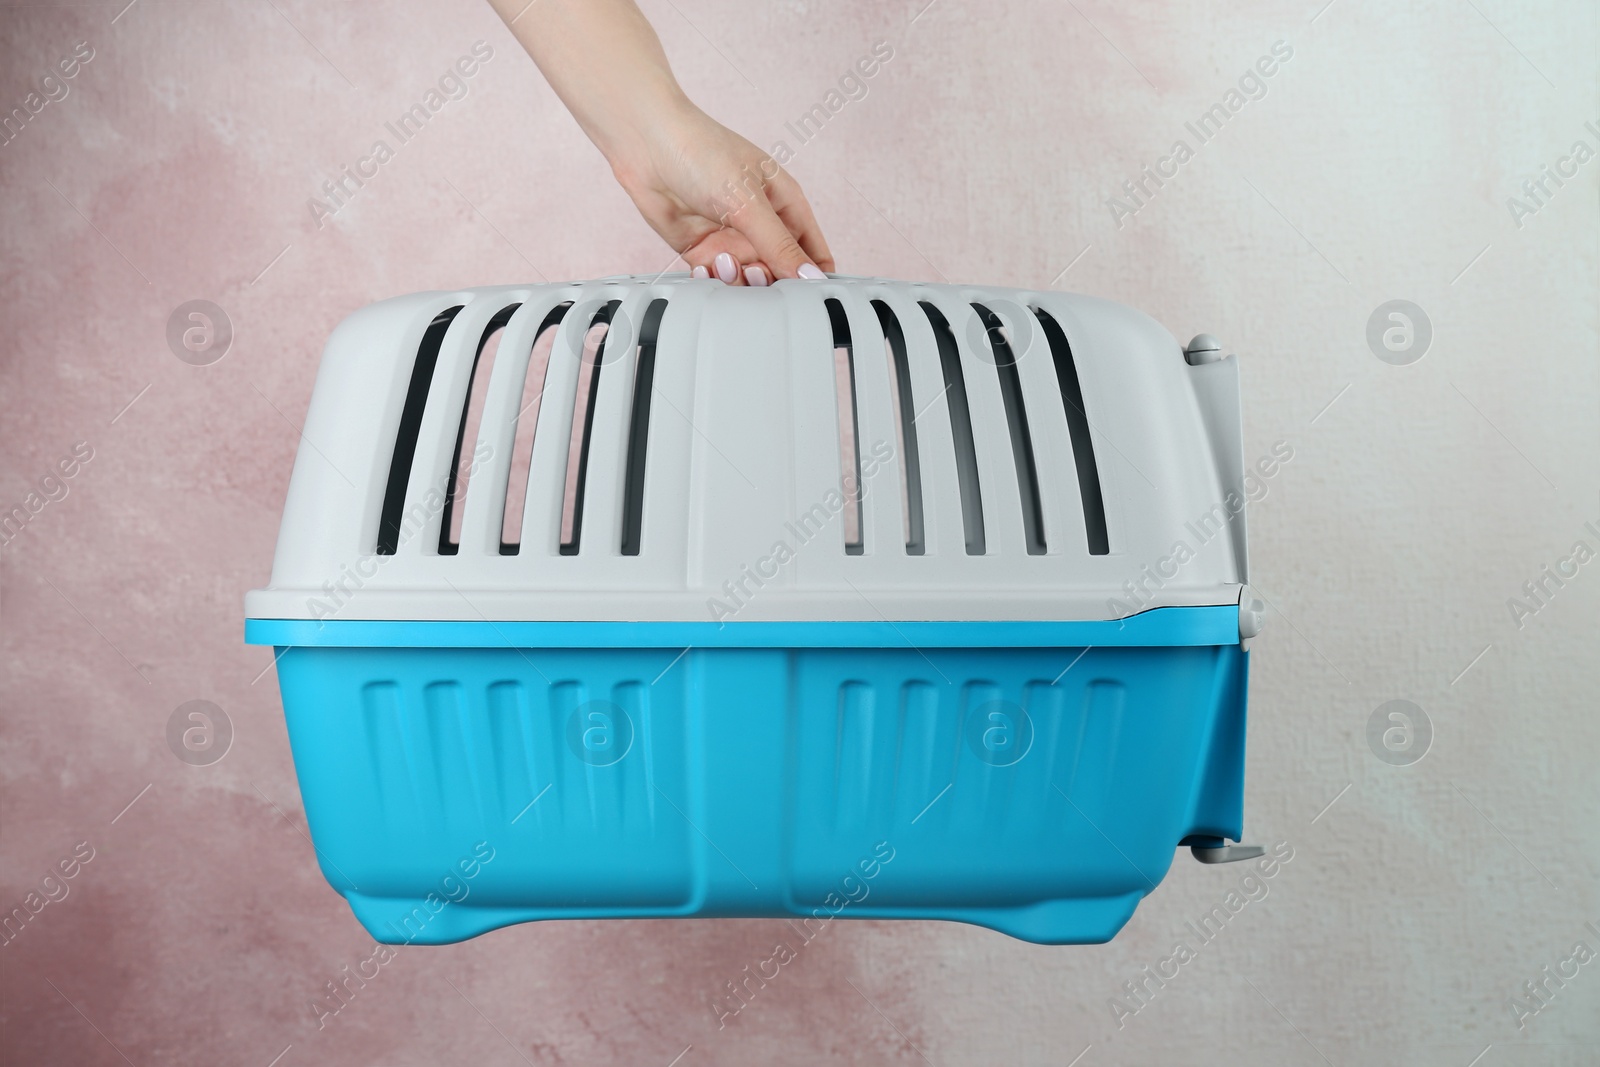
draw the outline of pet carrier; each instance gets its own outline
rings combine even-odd
[[[1261,604],[1248,594],[1238,364],[1203,335],[1185,349],[1147,316],[1106,301],[1057,293],[841,278],[740,289],[680,276],[424,293],[371,305],[336,328],[322,360],[288,491],[269,587],[247,595],[246,640],[272,646],[309,829],[323,873],[380,942],[446,943],[536,918],[789,915],[810,926],[837,917],[960,919],[1043,944],[1109,940],[1186,844],[1208,862],[1247,856],[1241,838],[1248,638],[1260,627]]]

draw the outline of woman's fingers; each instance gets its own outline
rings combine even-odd
[[[799,185],[785,172],[781,172],[768,188],[768,196],[778,216],[793,235],[812,263],[822,270],[831,272],[834,268],[833,258],[810,205]]]
[[[692,268],[704,268],[705,274],[731,285],[766,286],[781,278],[821,279],[834,263],[811,208],[797,184],[786,174],[781,174],[766,188],[767,195],[748,198],[737,211],[725,217],[725,225],[701,238],[683,256]]]
[[[728,218],[728,224],[742,234],[754,249],[756,258],[773,272],[776,277],[768,279],[820,276],[822,272],[765,197],[756,197],[748,201]]]
[[[722,280],[728,284],[744,284],[743,267],[758,258],[749,242],[735,230],[724,228],[709,232],[681,255],[692,269],[704,268],[708,277]]]

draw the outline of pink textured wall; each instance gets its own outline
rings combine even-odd
[[[1582,942],[1600,952],[1600,716],[1600,564],[1590,564],[1520,620],[1507,602],[1600,526],[1600,352],[1596,337],[1598,161],[1571,163],[1575,141],[1600,149],[1594,6],[1510,3],[1145,5],[1029,3],[647,3],[686,87],[709,110],[765,147],[784,138],[845,272],[1080,289],[1147,309],[1181,337],[1210,330],[1244,361],[1248,457],[1286,441],[1295,451],[1251,513],[1255,581],[1273,608],[1254,658],[1247,827],[1251,840],[1291,842],[1296,857],[1219,938],[1143,1004],[1122,993],[1239,880],[1183,858],[1112,945],[1050,950],[955,924],[837,923],[721,1031],[706,1004],[727,979],[769,954],[775,924],[758,921],[560,923],[510,928],[453,948],[407,948],[320,1030],[308,1002],[374,946],[314,866],[267,651],[241,644],[242,592],[263,582],[319,351],[333,324],[363,303],[412,290],[662,270],[669,257],[488,7],[477,3],[113,3],[0,7],[0,111],[38,109],[0,149],[0,507],[39,505],[0,551],[0,908],[31,915],[0,947],[0,1051],[14,1064],[864,1063],[1591,1064],[1600,1061],[1600,962],[1587,964],[1520,1017],[1507,1003]],[[344,208],[318,226],[307,202],[480,39],[493,58]],[[1435,732],[1427,758],[1404,767],[1377,760],[1365,734],[1374,708],[1399,697],[1426,708]],[[165,338],[173,309],[198,298],[223,307],[235,334],[224,359],[206,367],[179,361]],[[186,766],[167,745],[168,717],[195,698],[225,708],[236,737],[220,763]],[[1435,336],[1419,363],[1392,367],[1368,350],[1368,316],[1394,298],[1424,307]],[[881,39],[896,53],[869,88],[803,148],[784,131]],[[1184,131],[1280,40],[1293,53],[1207,144]],[[1107,200],[1183,138],[1195,152],[1154,195],[1114,211]],[[1524,194],[1545,164],[1577,175]]]

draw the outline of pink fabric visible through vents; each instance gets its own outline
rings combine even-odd
[[[597,313],[584,337],[574,401],[565,477],[559,542],[561,555],[573,555],[579,552],[588,454],[605,344],[611,319],[621,302],[611,301]]]
[[[824,303],[830,320],[833,342],[833,360],[839,432],[841,487],[844,498],[843,528],[845,553],[849,555],[864,554],[861,473],[859,454],[859,431],[856,399],[852,341],[847,316],[840,301],[830,297]]]
[[[506,323],[519,305],[512,305],[501,312],[490,322],[478,346],[454,454],[454,469],[448,478],[444,520],[438,549],[441,554],[458,554],[467,496],[472,475],[479,462],[476,452],[478,436],[493,369]]]
[[[501,554],[516,554],[520,545],[523,516],[535,434],[550,355],[558,326],[570,304],[562,304],[552,311],[542,324],[532,348],[522,388],[515,429],[501,532]]]

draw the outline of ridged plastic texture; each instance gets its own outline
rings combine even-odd
[[[843,278],[738,288],[676,276],[420,294],[379,303],[349,317],[329,340],[303,429],[269,587],[248,595],[249,617],[472,620],[1111,619],[1146,606],[1238,603],[1245,558],[1243,515],[1223,506],[1232,492],[1243,501],[1236,359],[1189,366],[1175,338],[1145,315],[1105,301],[1061,293]],[[1143,569],[1162,566],[1182,540],[1196,555],[1153,583]]]
[[[1146,649],[427,649],[288,648],[277,664],[307,818],[324,873],[380,942],[449,943],[515,922],[558,917],[793,916],[799,936],[834,917],[933,918],[972,922],[1043,944],[1107,941],[1162,878],[1183,838],[1240,836],[1246,654],[1236,645]]]

